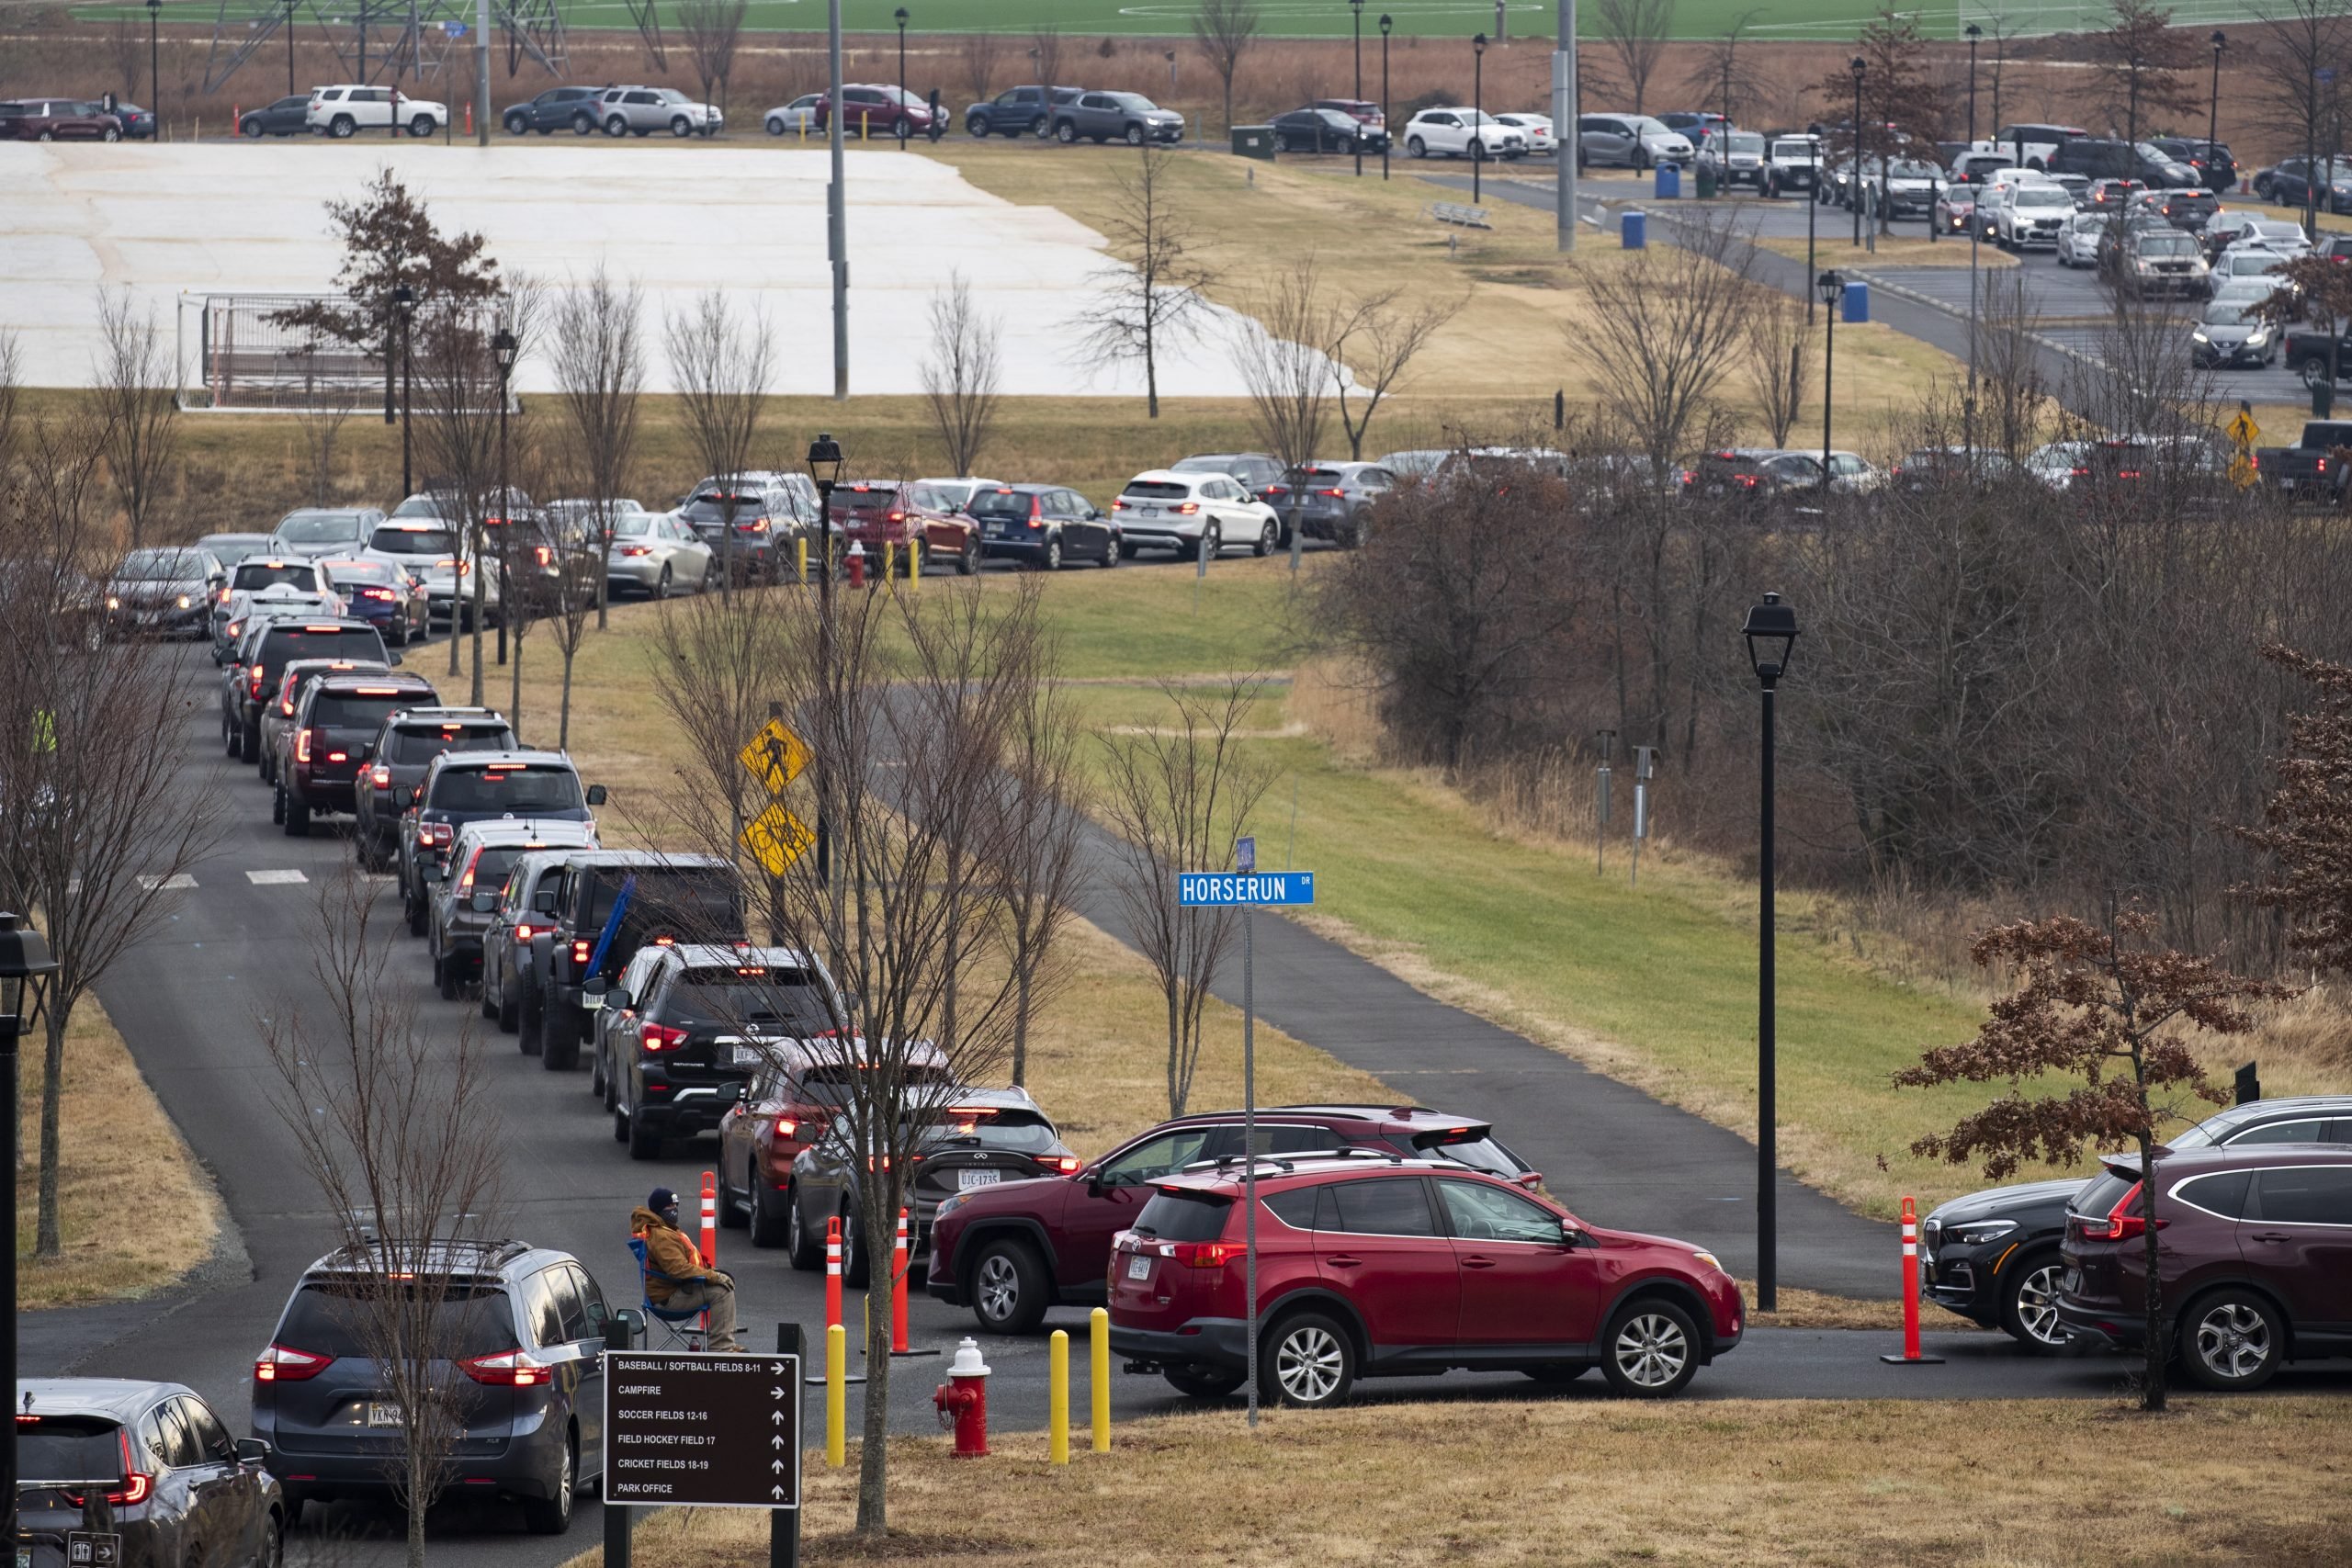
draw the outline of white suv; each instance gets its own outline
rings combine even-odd
[[[1122,551],[1131,556],[1138,546],[1172,548],[1187,558],[1220,554],[1227,547],[1239,545],[1261,556],[1270,553],[1279,534],[1279,520],[1272,506],[1253,499],[1237,479],[1227,474],[1149,470],[1131,479],[1113,504]]]
[[[598,111],[605,132],[614,138],[632,133],[641,137],[662,129],[681,139],[697,132],[707,137],[715,135],[724,128],[724,114],[716,107],[691,99],[675,88],[631,85],[610,88],[604,93]]]
[[[396,126],[405,129],[412,137],[423,139],[443,129],[449,119],[446,104],[411,98],[390,85],[341,85],[313,88],[306,111],[306,123],[311,130],[344,140],[364,130],[386,130]]]
[[[1528,142],[1525,133],[1472,108],[1458,107],[1425,109],[1413,117],[1405,129],[1405,146],[1409,156],[1419,158],[1436,153],[1483,160],[1490,158],[1517,159],[1527,153]]]
[[[2076,210],[2068,191],[2052,182],[2029,181],[1997,186],[2005,195],[1993,212],[1993,239],[1998,247],[2013,251],[2040,246],[2057,247],[2061,230]]]

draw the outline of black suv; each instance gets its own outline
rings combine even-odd
[[[261,754],[261,716],[263,705],[278,686],[286,663],[296,659],[372,660],[390,667],[401,663],[400,656],[388,650],[378,629],[363,619],[336,619],[277,621],[257,631],[248,643],[234,673],[232,735],[240,760],[257,763]]]
[[[1929,1213],[1920,1229],[1920,1252],[1924,1293],[1931,1301],[1987,1328],[2000,1328],[2034,1351],[2052,1352],[2068,1341],[2056,1312],[2065,1210],[2088,1179],[2074,1178],[1996,1188],[1951,1201]],[[2352,1095],[2257,1100],[2224,1109],[2165,1142],[2174,1150],[2259,1144],[2352,1144]]]
[[[2062,142],[2049,161],[2048,171],[2052,174],[2078,174],[2095,180],[2105,178],[2138,179],[2151,188],[2198,188],[2201,180],[2195,170],[2154,149],[2151,144],[2079,136]]]
[[[261,782],[274,786],[278,783],[279,766],[290,753],[292,728],[303,692],[312,678],[334,674],[370,675],[388,680],[392,679],[389,665],[378,660],[311,658],[290,660],[285,664],[272,691],[266,694],[260,716],[261,754],[258,771]],[[282,816],[273,811],[273,821],[282,821]]]
[[[633,1159],[654,1159],[665,1142],[715,1131],[767,1058],[766,1042],[805,1039],[833,1028],[839,1003],[827,1000],[830,983],[820,964],[794,949],[681,942],[663,949],[644,974],[642,997],[608,991],[605,1003],[618,1013],[605,1038],[614,1057],[606,1071],[615,1100],[614,1138],[627,1144]]]
[[[2150,139],[2153,145],[2166,155],[2198,172],[2202,187],[2220,196],[2235,189],[2238,168],[2228,144],[2199,139],[2158,137]]]
[[[304,1272],[253,1370],[252,1413],[254,1432],[272,1446],[267,1466],[284,1487],[289,1517],[297,1517],[309,1498],[390,1498],[401,1467],[386,1463],[403,1438],[402,1416],[369,1348],[370,1305],[390,1309],[381,1248],[391,1247],[397,1281],[417,1280],[409,1313],[434,1315],[434,1338],[447,1348],[445,1382],[460,1422],[443,1483],[466,1495],[515,1500],[533,1533],[561,1534],[570,1529],[574,1492],[593,1479],[600,1463],[605,1403],[602,1358],[607,1317],[634,1322],[634,1313],[611,1313],[593,1275],[571,1255],[515,1241],[436,1240],[426,1245],[378,1244],[363,1255],[345,1248],[321,1259]]]
[[[368,764],[365,784],[356,792],[355,847],[362,868],[379,872],[396,862],[401,818],[433,761],[445,752],[514,750],[517,739],[504,719],[492,710],[474,707],[420,706],[392,715],[368,746]]]
[[[562,128],[582,136],[593,133],[599,125],[598,101],[604,89],[593,86],[560,86],[547,90],[526,103],[511,106],[503,111],[503,123],[508,134],[519,135],[534,130],[545,135]]]
[[[429,916],[430,884],[442,879],[458,828],[469,821],[503,817],[563,821],[593,821],[591,809],[607,798],[602,784],[582,789],[574,765],[563,752],[519,750],[445,752],[434,759],[414,792],[397,837],[403,914],[412,935],[424,936]]]
[[[608,988],[640,946],[650,942],[736,942],[746,939],[745,897],[740,874],[730,862],[718,856],[638,851],[597,851],[571,855],[551,879],[555,889],[546,978],[539,1006],[541,1027],[537,1043],[545,1066],[551,1070],[571,1068],[588,1035],[588,1006],[603,1007]]]
[[[1049,134],[1053,109],[1073,105],[1083,90],[1072,87],[1046,88],[1035,85],[1009,88],[991,100],[967,107],[964,118],[967,133],[978,139],[993,134],[1015,137],[1027,133],[1042,139]]]
[[[545,985],[556,884],[553,874],[574,851],[569,848],[529,851],[514,858],[498,892],[497,907],[481,943],[481,1011],[503,1032],[519,1033],[526,1054],[537,1046],[542,1028],[538,1010]]]
[[[368,751],[388,716],[396,711],[438,702],[435,688],[420,677],[332,674],[312,678],[303,686],[288,732],[289,738],[277,769],[274,815],[287,836],[307,836],[312,812],[352,813],[356,808],[356,783],[367,763]]]

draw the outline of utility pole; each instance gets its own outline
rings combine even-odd
[[[1553,57],[1552,111],[1555,147],[1556,249],[1563,254],[1574,253],[1577,222],[1577,166],[1581,149],[1577,126],[1576,0],[1556,0],[1556,39]]]
[[[828,118],[831,175],[828,189],[828,254],[831,265],[833,340],[834,399],[845,401],[849,395],[848,276],[846,248],[844,144],[842,114],[843,72],[842,0],[828,0],[830,109]]]
[[[491,107],[489,35],[490,21],[489,0],[476,0],[477,16],[475,25],[476,48],[475,117],[478,145],[485,148],[489,145]]]

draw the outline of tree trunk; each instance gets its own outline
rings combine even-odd
[[[510,671],[511,682],[510,708],[506,716],[510,728],[514,730],[518,742],[522,739],[519,718],[521,707],[521,663],[523,646],[520,637],[510,636],[511,650]]]
[[[48,1012],[40,1110],[38,1188],[37,1258],[56,1258],[62,1255],[59,1208],[60,1155],[62,1086],[65,1031],[70,1020],[73,1002],[53,997]],[[17,1107],[11,1107],[9,1114],[19,1114]]]
[[[1229,69],[1223,73],[1224,94],[1224,124],[1229,141],[1233,124],[1232,103],[1232,92],[1233,72]]]
[[[893,1318],[891,1300],[895,1214],[885,1215],[888,1187],[868,1185],[861,1194],[862,1219],[869,1280],[881,1285],[879,1303],[870,1289],[865,1335],[867,1383],[865,1392],[855,1529],[859,1535],[877,1539],[887,1534],[887,1502],[888,1389]]]
[[[1144,361],[1147,381],[1148,418],[1157,419],[1159,412],[1157,392],[1156,358],[1154,335],[1149,327],[1149,314],[1156,307],[1148,299],[1145,304],[1147,324],[1144,339]]]
[[[1168,1053],[1167,1083],[1170,1119],[1185,1115],[1188,1082],[1180,1082],[1181,1031],[1177,983],[1171,979],[1165,988],[1168,1015]]]
[[[2156,1175],[2154,1169],[2154,1138],[2143,1127],[2138,1137],[2146,1220],[2143,1234],[2143,1258],[2146,1273],[2143,1325],[2143,1387],[2142,1405],[2144,1412],[2160,1413],[2166,1409],[2166,1367],[2168,1359],[2162,1320]]]
[[[1027,951],[1028,944],[1025,941],[1017,944],[1014,956],[1016,994],[1012,1030],[1011,1081],[1014,1088],[1025,1088],[1027,1036],[1032,998],[1032,977]]]
[[[405,1501],[406,1529],[405,1553],[406,1568],[426,1568],[425,1541],[425,1518],[431,1500],[431,1468],[419,1454],[411,1459]]]
[[[575,653],[568,649],[563,655],[563,666],[560,704],[559,750],[568,750],[568,721]]]

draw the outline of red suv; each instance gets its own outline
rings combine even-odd
[[[921,540],[925,562],[953,563],[959,575],[976,574],[981,557],[976,525],[968,518],[922,505],[913,484],[865,480],[837,483],[831,493],[832,519],[844,553],[853,543],[862,545],[870,573],[883,570],[885,545],[894,547],[898,571],[905,570],[905,551],[910,541]]]
[[[1343,1401],[1358,1376],[1434,1374],[1453,1369],[1521,1371],[1542,1382],[1567,1382],[1598,1362],[1615,1393],[1661,1398],[1685,1387],[1700,1364],[1736,1346],[1744,1329],[1737,1286],[1712,1255],[1683,1242],[1589,1227],[1573,1214],[1513,1183],[1450,1164],[1362,1152],[1355,1157],[1258,1161],[1257,1265],[1260,1393],[1264,1400],[1313,1409]],[[1109,1273],[1111,1346],[1133,1371],[1159,1371],[1184,1393],[1219,1397],[1242,1385],[1248,1366],[1242,1170],[1237,1160],[1162,1181],[1114,1247]]]
[[[2205,1388],[2225,1391],[2253,1390],[2269,1381],[2282,1362],[2352,1355],[2352,1147],[2242,1142],[2228,1146],[2174,1150],[2159,1158],[2160,1292],[2170,1337],[2186,1376]],[[2056,1306],[2064,1328],[2095,1344],[2136,1350],[2143,1339],[2147,1208],[2139,1156],[2132,1153],[2105,1156],[2103,1174],[2085,1186],[2070,1204],[2061,1254],[2064,1268]]]
[[[1189,1115],[1154,1127],[1070,1175],[967,1189],[943,1202],[934,1216],[926,1289],[952,1305],[971,1307],[984,1330],[1016,1335],[1034,1331],[1050,1305],[1097,1305],[1105,1300],[1105,1272],[1114,1235],[1135,1224],[1154,1182],[1197,1162],[1241,1154],[1244,1113],[1238,1111]],[[1302,1105],[1259,1109],[1255,1151],[1273,1157],[1363,1147],[1401,1155],[1431,1155],[1533,1189],[1542,1176],[1491,1137],[1491,1127],[1421,1107]]]

